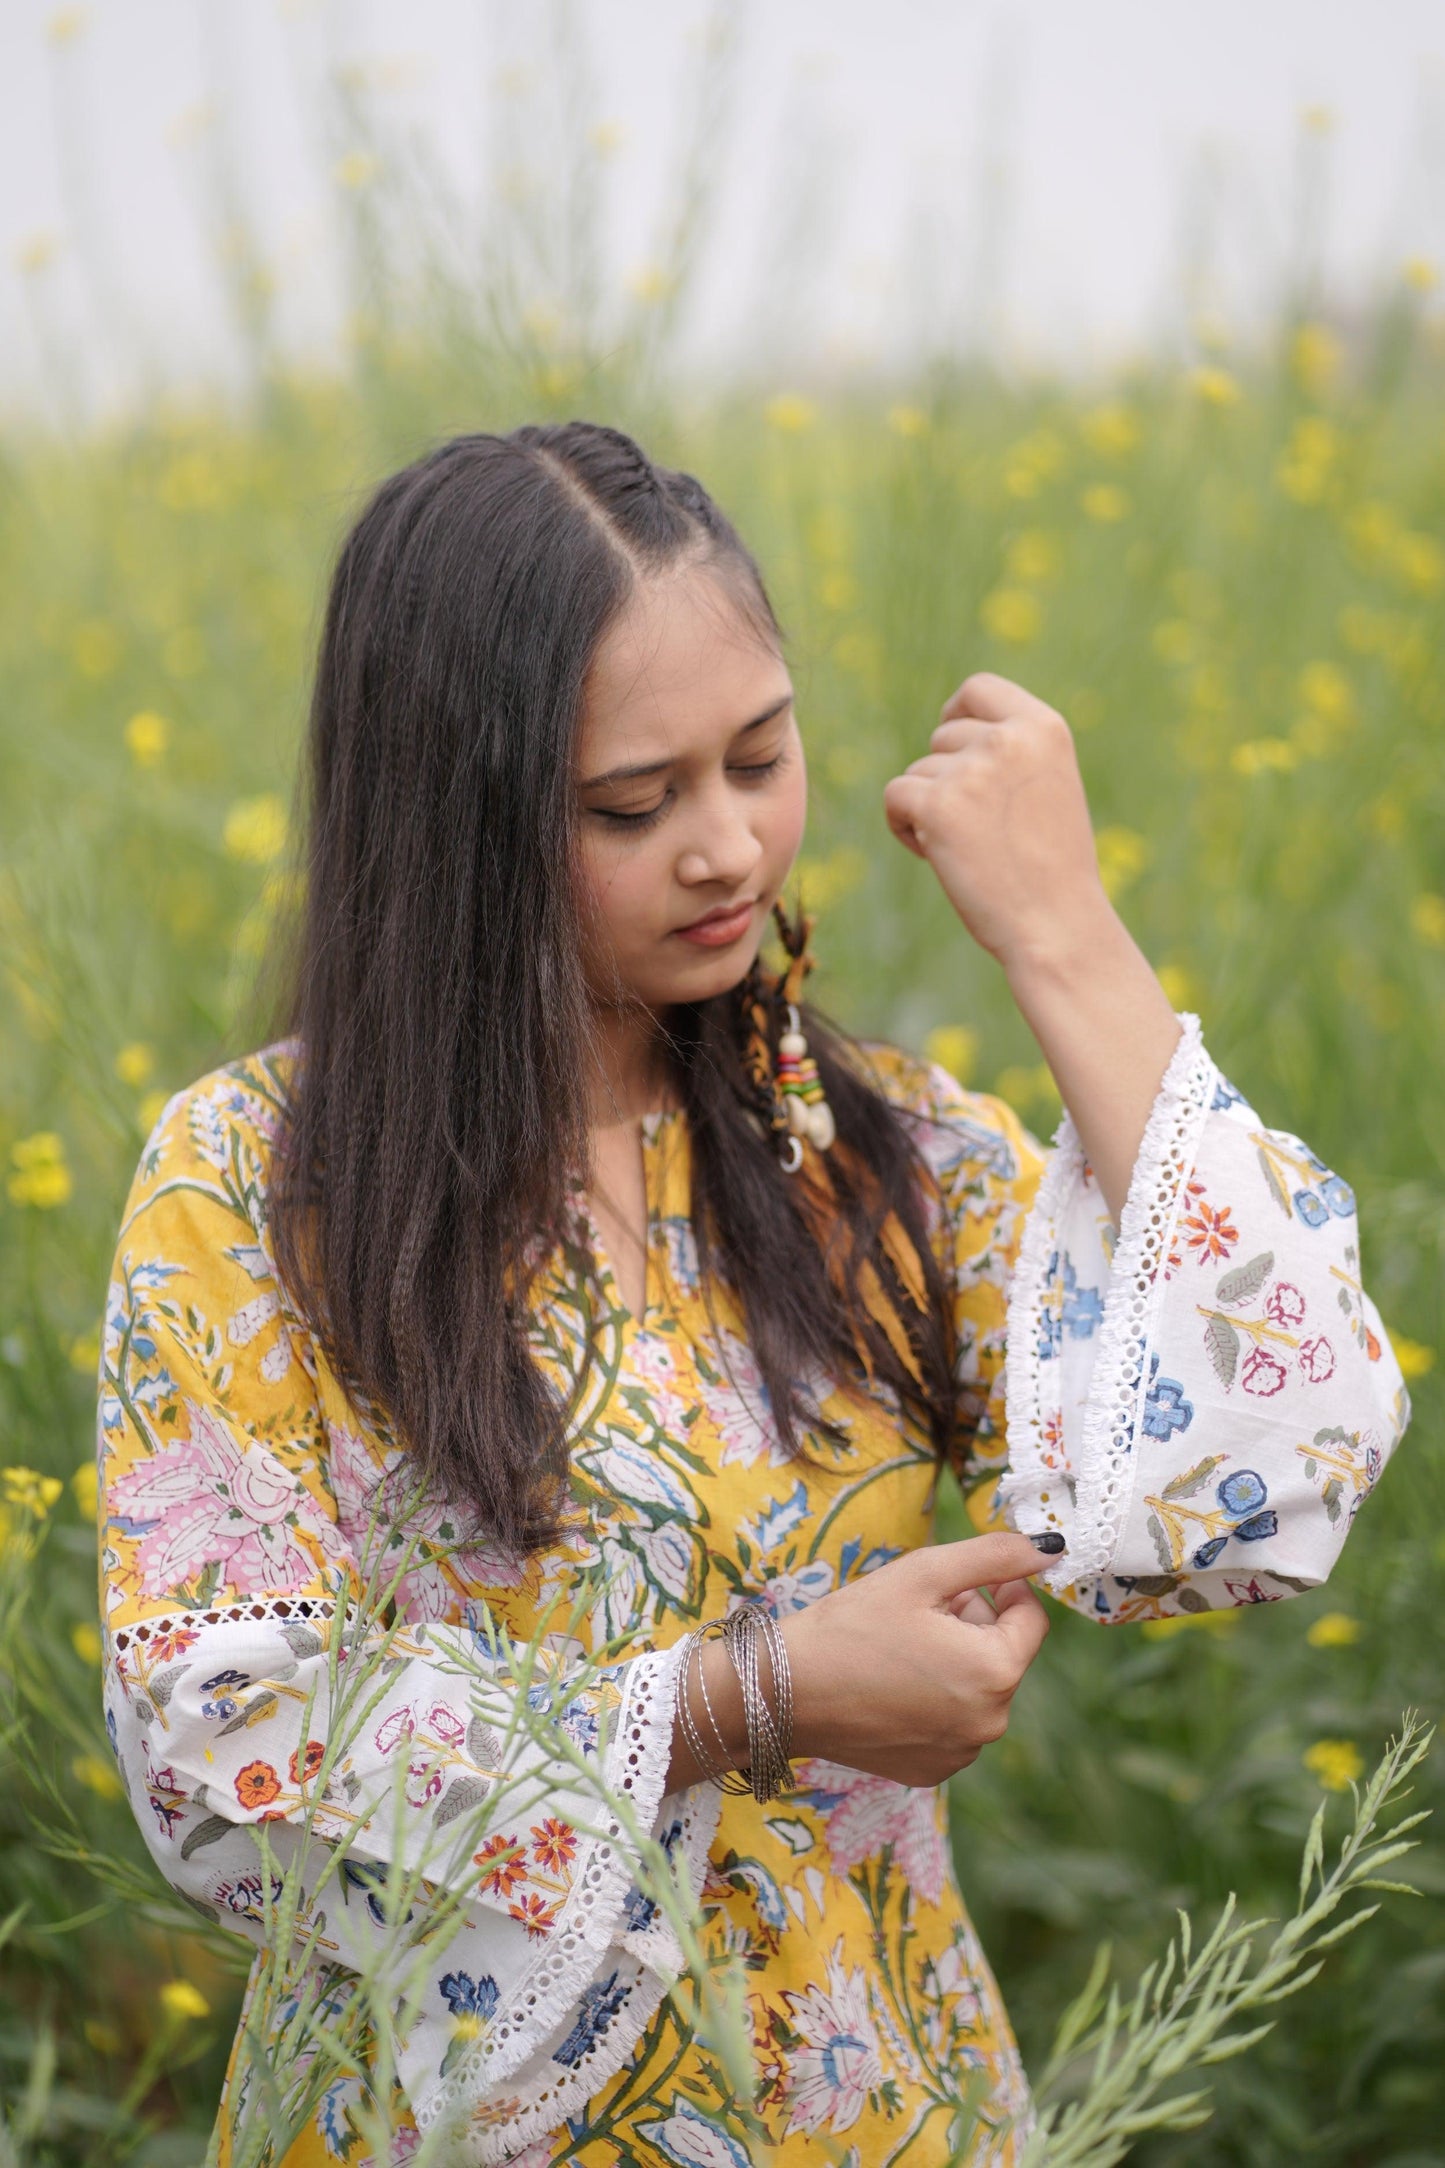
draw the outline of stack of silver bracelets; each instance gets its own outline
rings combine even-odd
[[[750,1793],[763,1804],[793,1785],[791,1762],[793,1722],[791,1681],[785,1642],[775,1619],[759,1604],[748,1602],[690,1631],[682,1661],[677,1700],[678,1717],[688,1749],[707,1779],[725,1792]],[[738,1677],[742,1693],[749,1752],[748,1767],[735,1770],[727,1757],[727,1748],[713,1713],[703,1668],[700,1643],[711,1634],[723,1641]],[[696,1649],[696,1670],[708,1718],[722,1757],[721,1766],[705,1747],[689,1705],[688,1682]],[[759,1684],[758,1639],[766,1639],[776,1705],[770,1710]]]

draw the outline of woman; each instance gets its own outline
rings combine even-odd
[[[1264,1127],[1169,1001],[1102,891],[1068,724],[1020,686],[984,673],[958,687],[927,750],[884,793],[889,828],[931,866],[968,931],[1001,963],[1069,1109],[1047,1152],[1004,1104],[889,1046],[850,1042],[800,1002],[803,931],[784,915],[786,977],[759,961],[804,828],[804,758],[782,639],[754,560],[706,491],[614,430],[579,422],[456,438],[383,483],[345,542],[332,584],[312,710],[307,908],[284,1036],[175,1095],[146,1145],[119,1232],[103,1361],[99,1435],[107,1712],[130,1797],[165,1876],[263,1948],[267,1932],[251,1823],[285,1861],[326,1747],[327,1625],[374,1538],[413,1544],[385,1697],[325,1780],[320,1834],[349,1847],[321,1940],[344,1990],[388,1867],[490,1786],[518,1780],[495,1832],[446,1879],[470,1909],[396,2042],[398,2153],[445,2115],[465,2130],[456,2159],[557,2164],[838,2158],[863,2168],[945,2161],[964,2090],[985,2102],[971,2158],[1009,2161],[1028,2100],[1007,2020],[952,1877],[942,1783],[997,1736],[1046,1623],[1028,1577],[1105,1624],[1274,1599],[1320,1582],[1409,1415],[1404,1383],[1361,1277],[1351,1190],[1291,1133]],[[675,1861],[714,1970],[742,1967],[758,2087],[740,2101],[669,1993],[680,1951],[618,1828],[589,1823],[582,1780],[503,1732],[516,1678],[478,1627],[483,1602],[517,1642],[581,1588],[580,1626],[544,1640],[561,1682],[599,1650],[620,1659],[562,1703],[571,1739]],[[779,1622],[793,1696],[791,1789],[725,1792],[689,1742],[746,1767],[750,1740],[732,1656],[695,1628],[755,1601]],[[359,2075],[336,2078],[286,2168],[358,2157]],[[979,1537],[931,1544],[941,1460],[959,1471]],[[362,1797],[401,1760],[410,1774],[404,1827]],[[386,1475],[425,1485],[393,1514]]]

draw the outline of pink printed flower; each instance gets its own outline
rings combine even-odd
[[[783,1465],[788,1457],[778,1435],[767,1391],[751,1350],[733,1335],[723,1332],[713,1365],[722,1375],[717,1385],[700,1380],[699,1391],[705,1408],[721,1440],[720,1466],[738,1462],[749,1468],[765,1455],[769,1465]]]
[[[806,1758],[795,1763],[798,1784],[832,1797],[843,1794],[838,1803],[821,1810],[827,1844],[835,1870],[843,1876],[891,1842],[896,1863],[917,1895],[932,1905],[941,1901],[949,1857],[937,1824],[936,1793],[928,1788],[906,1786],[886,1778],[822,1759]]]
[[[787,2131],[847,2130],[855,2124],[870,2093],[883,2083],[884,2074],[878,2038],[869,2006],[865,1973],[860,1965],[849,1972],[843,1961],[843,1939],[840,1935],[826,1961],[828,1987],[813,1985],[803,1991],[784,1990],[792,2026],[802,2042],[783,2081],[790,2108]]]
[[[465,1738],[465,1725],[456,1711],[446,1704],[437,1704],[431,1710],[428,1721],[430,1730],[438,1737],[453,1746],[460,1746]]]
[[[1270,1320],[1279,1327],[1287,1329],[1298,1326],[1303,1320],[1306,1312],[1306,1303],[1301,1293],[1293,1284],[1280,1280],[1275,1283],[1265,1301],[1265,1311]]]
[[[1332,1376],[1335,1368],[1335,1358],[1332,1346],[1327,1337],[1321,1334],[1303,1343],[1298,1352],[1299,1365],[1306,1378],[1311,1382],[1324,1382]]]
[[[214,1565],[220,1569],[216,1594],[228,1587],[243,1595],[290,1592],[315,1578],[317,1559],[296,1538],[309,1536],[323,1556],[328,1555],[333,1534],[329,1521],[306,1490],[265,1447],[249,1439],[240,1446],[217,1410],[189,1400],[190,1437],[169,1443],[119,1476],[109,1488],[109,1511],[142,1535],[135,1562],[142,1594],[151,1598],[170,1595]]]
[[[1280,1391],[1286,1382],[1286,1368],[1277,1356],[1267,1349],[1256,1346],[1244,1362],[1240,1380],[1246,1391],[1259,1397],[1271,1397]]]
[[[374,1743],[378,1752],[384,1755],[392,1752],[400,1743],[411,1740],[416,1728],[414,1709],[410,1704],[391,1712],[378,1728],[374,1736]]]

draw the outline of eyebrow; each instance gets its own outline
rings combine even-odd
[[[582,790],[592,790],[645,778],[661,773],[673,765],[669,758],[648,763],[617,768],[587,779],[578,786]],[[758,729],[775,718],[792,703],[795,695],[792,690],[762,713],[743,725],[735,735],[741,736]]]

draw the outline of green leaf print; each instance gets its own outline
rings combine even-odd
[[[1162,1496],[1170,1501],[1193,1496],[1206,1484],[1216,1468],[1221,1465],[1225,1456],[1217,1455],[1207,1457],[1179,1475],[1163,1488]]]
[[[1214,1314],[1207,1320],[1205,1332],[1206,1345],[1214,1369],[1226,1389],[1232,1384],[1238,1360],[1239,1336],[1235,1328],[1226,1318]]]
[[[1216,1300],[1224,1305],[1247,1301],[1257,1293],[1274,1265],[1274,1252],[1265,1252],[1235,1267],[1220,1278],[1216,1290]]]

